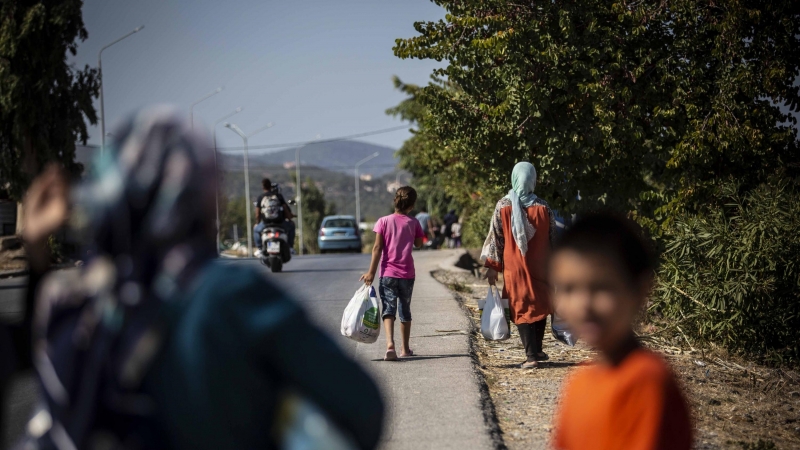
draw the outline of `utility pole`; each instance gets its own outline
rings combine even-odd
[[[216,235],[217,253],[219,256],[220,248],[220,228],[221,224],[219,212],[219,180],[218,157],[216,134],[216,128],[220,123],[238,113],[242,111],[242,107],[237,107],[234,111],[226,115],[214,122],[212,129],[212,138],[214,145],[215,182],[215,197],[216,219]]]
[[[300,151],[305,147],[321,139],[321,135],[317,134],[313,140],[301,146],[296,149],[296,194],[298,209],[299,233],[299,244],[300,256],[304,253],[303,227],[302,200],[302,185],[300,167]]]
[[[247,226],[248,248],[248,257],[253,257],[253,251],[252,247],[253,243],[253,238],[252,233],[253,231],[251,211],[249,172],[248,145],[248,139],[257,133],[272,127],[273,123],[271,122],[264,126],[247,135],[235,124],[227,123],[224,125],[237,134],[243,139],[244,149],[244,174],[245,190],[246,206]]]
[[[371,155],[363,159],[355,164],[355,183],[356,205],[356,228],[360,227],[361,216],[360,201],[360,184],[359,167],[363,164],[379,156],[379,152],[376,152]]]
[[[219,93],[225,88],[223,87],[219,87],[211,92],[194,102],[190,106],[190,126],[193,130],[194,125],[193,118],[193,108],[198,104]]]
[[[106,131],[105,133],[106,117],[104,111],[104,86],[102,64],[102,55],[103,51],[117,43],[136,33],[144,28],[144,24],[123,36],[101,48],[98,55],[98,71],[100,82],[100,106],[101,128],[101,146],[100,150],[102,155],[105,150],[105,143]]]

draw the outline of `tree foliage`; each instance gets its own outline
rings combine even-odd
[[[303,232],[304,230],[303,242],[306,253],[319,253],[319,247],[317,239],[323,218],[328,215],[332,215],[336,214],[336,204],[331,204],[326,202],[323,192],[318,188],[311,178],[306,178],[305,182],[301,184],[303,215]],[[299,218],[295,220],[298,230],[297,249],[299,252]],[[297,181],[293,174],[293,180]]]
[[[513,0],[433,0],[448,11],[444,21],[415,23],[418,36],[397,40],[394,52],[400,58],[434,59],[445,63],[424,87],[395,84],[410,97],[389,112],[415,124],[414,134],[399,151],[402,164],[420,180],[467,206],[471,213],[464,230],[474,235],[471,245],[486,231],[494,203],[509,187],[511,169],[517,161],[531,160],[540,175],[536,193],[565,214],[606,206],[627,212],[652,230],[666,252],[659,276],[658,311],[698,341],[714,341],[728,349],[798,363],[797,341],[800,250],[797,239],[800,168],[796,113],[800,108],[800,2],[743,0],[561,0],[521,2]]]
[[[800,234],[800,192],[794,184],[784,179],[760,186],[744,195],[739,194],[740,188],[736,183],[721,184],[717,195],[725,204],[710,208],[702,214],[680,214],[662,238],[665,246],[657,290],[655,310],[679,324],[683,332],[702,343],[713,342],[734,352],[747,352],[772,361],[797,364],[800,357],[800,342],[797,338],[797,331],[800,327]]]
[[[97,70],[87,67],[79,71],[67,64],[67,53],[76,55],[78,42],[87,38],[81,14],[82,0],[39,0],[35,1],[3,1],[0,5],[0,194],[19,200],[33,175],[48,161],[57,161],[73,174],[79,174],[83,167],[74,161],[76,141],[86,142],[88,136],[85,119],[94,124],[97,118],[92,102],[99,89]]]
[[[422,89],[418,85],[405,84],[397,77],[393,79],[396,89],[409,96],[396,106],[387,110],[386,113],[410,122],[418,128],[412,130],[412,137],[405,141],[397,153],[400,160],[400,168],[413,173],[415,188],[418,193],[417,209],[425,207],[432,213],[442,215],[450,208],[458,208],[464,203],[454,199],[470,194],[470,187],[462,182],[467,173],[463,172],[464,167],[449,148],[441,145],[438,137],[428,131],[424,125],[430,116],[428,110],[420,101],[418,97]]]
[[[397,40],[394,52],[400,58],[422,58],[448,62],[433,73],[433,82],[410,93],[425,110],[417,119],[423,136],[403,149],[408,159],[423,156],[431,162],[430,174],[437,174],[444,162],[461,183],[479,184],[475,190],[500,191],[506,190],[511,167],[520,160],[532,160],[540,174],[539,194],[561,210],[578,210],[576,195],[580,189],[582,208],[606,205],[634,212],[651,224],[668,222],[669,212],[703,203],[718,179],[737,178],[750,189],[780,168],[799,171],[795,119],[781,105],[800,110],[798,87],[793,85],[800,67],[800,14],[796,2],[681,0],[516,2],[512,0],[435,0],[448,11],[445,21],[415,23],[419,36]],[[398,112],[414,114],[420,111],[400,105]]]

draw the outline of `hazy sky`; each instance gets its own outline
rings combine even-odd
[[[392,54],[394,39],[416,35],[413,22],[442,19],[445,11],[427,0],[220,0],[85,0],[84,19],[89,36],[72,60],[78,67],[96,66],[99,48],[143,24],[145,29],[105,51],[103,55],[107,133],[130,111],[155,103],[172,103],[189,112],[189,105],[221,85],[225,90],[195,107],[196,124],[208,124],[241,106],[245,110],[230,119],[248,133],[270,121],[276,126],[252,138],[251,145],[304,141],[320,133],[326,138],[403,125],[383,112],[404,98],[391,85],[392,74],[406,81],[423,85],[437,62],[399,59]],[[397,149],[409,135],[406,130],[361,139]],[[220,146],[241,146],[241,139],[221,125],[216,130]],[[99,126],[90,128],[89,144],[100,144]]]

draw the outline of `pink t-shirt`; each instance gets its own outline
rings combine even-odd
[[[380,218],[375,225],[373,231],[381,235],[384,243],[384,248],[381,263],[381,277],[389,277],[407,279],[415,279],[415,272],[412,251],[415,238],[421,238],[425,236],[419,223],[415,218],[399,214],[392,214]]]

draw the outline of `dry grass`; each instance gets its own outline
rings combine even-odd
[[[642,341],[649,347],[662,353],[671,365],[684,388],[694,416],[697,449],[800,449],[800,372],[768,368],[731,357],[717,351],[685,348],[664,338],[662,333],[651,332],[642,334]],[[547,332],[543,350],[550,355],[550,360],[537,370],[522,370],[517,367],[524,359],[524,353],[516,329],[512,326],[512,338],[506,341],[485,341],[479,332],[477,300],[483,298],[488,288],[485,281],[469,275],[438,272],[433,275],[451,289],[463,305],[476,326],[471,336],[479,370],[483,375],[502,437],[501,445],[509,449],[549,449],[552,415],[556,408],[561,382],[576,364],[592,358],[594,352],[580,343],[572,348],[560,344]]]

